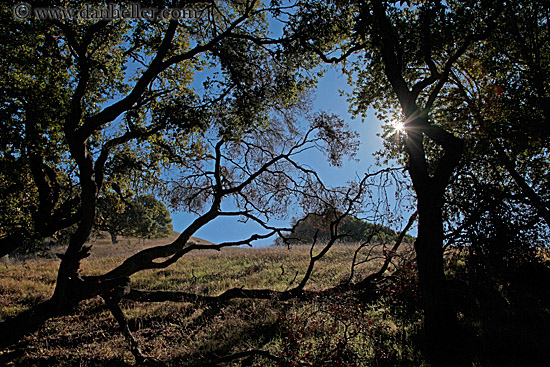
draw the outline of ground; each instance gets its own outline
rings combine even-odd
[[[305,363],[323,363],[329,367],[347,359],[366,360],[377,355],[386,340],[370,340],[371,335],[390,335],[398,330],[397,324],[387,318],[385,306],[374,308],[360,304],[361,300],[333,294],[328,298],[281,302],[260,300],[235,300],[220,308],[187,303],[140,303],[124,301],[123,309],[144,352],[158,360],[174,366],[209,365],[218,358],[244,351],[262,349],[277,357],[278,361],[256,356],[247,360],[254,365]],[[132,288],[148,290],[176,290],[216,296],[231,287],[262,288],[284,291],[301,280],[309,261],[309,246],[296,246],[289,250],[283,247],[255,248],[228,248],[221,251],[208,250],[189,253],[168,269],[141,272],[132,277]],[[76,314],[49,320],[43,328],[0,355],[0,363],[16,366],[117,366],[132,365],[134,360],[127,343],[118,330],[118,326],[99,297],[82,303]],[[44,256],[4,260],[0,267],[0,319],[14,315],[49,297],[53,290],[59,261],[53,254],[62,252],[63,248],[53,248]],[[146,241],[125,237],[114,246],[107,237],[93,240],[93,253],[82,265],[82,275],[101,274],[114,267],[130,255],[144,248],[168,242],[172,238]],[[316,291],[332,287],[349,277],[351,262],[356,246],[339,244],[318,263],[306,289]],[[374,253],[378,259],[359,267],[355,275],[360,278],[378,269],[383,256],[378,248]],[[242,363],[243,358],[231,362],[219,362],[223,365]],[[386,320],[374,327],[375,319]]]
[[[318,263],[306,288],[312,296],[307,299],[282,301],[245,299],[233,300],[221,306],[177,302],[149,303],[123,301],[122,308],[129,320],[130,326],[144,353],[169,366],[426,366],[422,352],[422,315],[414,262],[405,262],[406,266],[397,272],[391,265],[384,281],[359,292],[319,292],[333,287],[349,277],[356,244],[338,244]],[[550,358],[550,292],[550,267],[545,253],[497,276],[489,276],[469,270],[463,251],[452,250],[446,258],[450,286],[464,331],[464,352],[469,354],[473,366],[546,366]],[[255,248],[232,248],[193,252],[184,256],[175,264],[163,270],[144,271],[132,276],[132,288],[144,290],[174,290],[209,295],[218,295],[231,288],[287,290],[301,281],[310,257],[310,246],[296,246],[289,250],[283,247]],[[128,344],[100,297],[82,303],[73,315],[51,319],[41,329],[0,354],[0,365],[17,366],[132,366],[135,361]],[[53,291],[59,259],[55,256],[63,248],[52,248],[47,256],[5,259],[0,264],[0,321],[47,299]],[[82,275],[102,274],[119,264],[130,255],[146,247],[167,243],[171,239],[142,241],[124,238],[115,246],[106,238],[93,240],[93,253],[82,265]],[[382,248],[378,247],[369,255],[376,260],[362,265],[355,273],[355,281],[377,270],[384,258]],[[399,255],[409,254],[409,245]]]

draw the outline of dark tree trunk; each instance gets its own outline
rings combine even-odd
[[[41,328],[48,319],[56,316],[72,312],[79,302],[84,299],[94,296],[99,291],[85,284],[78,274],[81,260],[89,255],[90,247],[83,246],[90,232],[86,230],[87,225],[81,225],[78,230],[71,238],[71,243],[65,254],[60,256],[62,260],[58,273],[56,287],[53,295],[49,300],[35,306],[29,310],[6,320],[0,323],[0,349],[5,348],[17,342],[24,336],[34,332]]]
[[[111,231],[109,232],[110,234],[111,239],[113,245],[114,244],[118,243],[117,237],[117,233],[114,231]]]
[[[469,48],[473,42],[485,39],[494,26],[494,21],[500,12],[495,12],[487,22],[487,27],[482,33],[470,34],[449,55],[441,68],[434,63],[430,38],[432,31],[429,16],[423,30],[419,29],[425,36],[418,46],[423,53],[430,76],[417,81],[411,87],[402,72],[410,67],[403,59],[404,48],[400,40],[408,38],[407,34],[399,34],[400,28],[395,26],[387,11],[386,2],[379,0],[372,0],[364,13],[367,18],[372,11],[372,27],[374,41],[378,44],[385,74],[398,100],[406,119],[405,124],[406,132],[405,145],[408,156],[408,168],[418,200],[418,235],[415,246],[420,284],[424,303],[425,318],[424,323],[428,351],[434,365],[443,366],[468,365],[467,358],[457,344],[460,339],[457,316],[448,294],[444,270],[443,247],[443,219],[442,212],[445,190],[455,169],[459,165],[463,149],[463,141],[440,127],[429,124],[428,115],[440,92],[445,85],[451,73],[453,65]],[[436,165],[429,163],[422,142],[425,136],[443,149],[443,153]],[[422,93],[428,93],[428,97],[424,100],[423,107],[416,104]]]
[[[71,235],[69,245],[65,253],[60,256],[61,262],[58,272],[55,290],[50,299],[17,316],[0,323],[0,347],[4,348],[16,342],[22,337],[39,329],[49,318],[73,311],[80,301],[90,296],[89,287],[85,286],[83,281],[78,274],[81,260],[88,256],[91,246],[84,246],[91,232],[95,219],[98,186],[95,180],[94,163],[92,155],[88,151],[86,141],[79,140],[70,130],[67,134],[71,153],[79,166],[81,186],[81,210],[78,219],[78,226],[75,233]]]
[[[426,116],[412,120],[406,141],[406,145],[409,158],[409,171],[417,197],[418,219],[418,234],[415,244],[415,248],[420,287],[422,295],[424,308],[424,324],[426,349],[434,366],[460,366],[467,365],[467,357],[460,345],[460,336],[456,312],[450,300],[445,277],[443,251],[443,216],[442,209],[444,201],[444,194],[452,173],[459,163],[463,145],[462,141],[440,128],[429,124]],[[435,167],[430,169],[428,165],[423,147],[424,134],[443,147],[444,153]],[[411,115],[418,116],[418,112]],[[430,174],[431,169],[434,173]]]
[[[460,360],[456,360],[456,356],[462,354],[458,344],[459,331],[456,312],[450,301],[445,277],[443,255],[443,226],[441,206],[437,203],[441,198],[434,197],[426,202],[419,200],[418,205],[418,235],[414,245],[416,253],[420,287],[422,294],[424,309],[424,324],[426,349],[435,365],[449,365],[450,361],[461,366]]]
[[[78,65],[77,81],[63,126],[64,134],[69,147],[70,155],[77,165],[81,189],[79,200],[80,204],[78,212],[65,217],[59,227],[53,231],[78,223],[77,231],[71,236],[69,246],[61,258],[54,294],[49,300],[36,306],[32,309],[10,319],[0,322],[0,348],[4,348],[16,342],[23,336],[39,329],[48,318],[71,312],[81,300],[100,294],[99,282],[87,284],[78,274],[81,260],[89,255],[90,247],[84,246],[94,225],[97,199],[103,181],[105,164],[112,148],[141,136],[146,136],[156,130],[145,133],[128,134],[112,139],[104,144],[96,162],[88,149],[89,139],[93,134],[101,130],[102,126],[129,110],[143,95],[152,81],[162,72],[172,65],[195,57],[196,54],[212,49],[219,40],[214,38],[211,44],[196,47],[194,52],[187,53],[165,60],[172,46],[172,42],[177,30],[178,22],[171,21],[150,65],[135,85],[131,93],[119,101],[96,114],[85,116],[84,105],[84,98],[88,90],[91,74],[92,57],[88,50],[97,33],[101,31],[108,25],[110,21],[100,21],[88,27],[82,39],[73,36],[74,30],[68,26],[62,27],[62,31],[69,34],[67,38],[70,45],[77,54]],[[0,254],[10,252],[17,243],[3,238],[0,242]],[[52,188],[42,185],[38,193],[48,199],[57,195]],[[48,172],[40,172],[35,168],[38,180],[48,176]],[[46,209],[55,207],[56,200],[45,201]],[[33,127],[36,119],[26,117],[31,123],[26,125]]]

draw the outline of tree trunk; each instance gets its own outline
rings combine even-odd
[[[12,318],[0,323],[0,347],[6,347],[16,342],[22,337],[37,330],[51,317],[72,312],[80,301],[91,296],[91,288],[85,284],[78,274],[81,260],[89,256],[91,246],[84,246],[92,230],[95,219],[98,186],[95,180],[94,163],[92,155],[88,151],[86,142],[79,141],[73,136],[69,141],[71,152],[79,166],[82,191],[81,196],[81,207],[77,230],[71,236],[68,248],[63,255],[59,256],[61,260],[58,272],[55,290],[50,300],[40,304]]]
[[[443,218],[442,211],[445,189],[448,184],[453,171],[459,163],[462,152],[463,144],[461,140],[438,127],[429,124],[426,116],[413,118],[420,115],[417,111],[409,115],[411,129],[407,132],[406,146],[409,157],[409,171],[417,197],[418,219],[418,234],[415,244],[416,259],[418,268],[419,282],[423,300],[424,310],[424,326],[426,346],[426,350],[434,366],[466,366],[468,359],[460,345],[459,329],[456,312],[450,301],[444,269],[443,248]],[[423,146],[424,134],[443,147],[444,153],[435,167],[434,173],[430,174],[426,157]]]
[[[118,243],[117,237],[117,233],[115,231],[111,231],[108,233],[110,233],[112,244],[114,244]]]
[[[416,253],[420,287],[422,294],[424,309],[424,325],[426,349],[435,366],[463,365],[456,357],[463,354],[458,344],[459,329],[455,310],[449,298],[444,270],[443,251],[443,224],[441,207],[437,202],[439,198],[433,197],[429,200],[418,200],[418,235],[414,245]]]

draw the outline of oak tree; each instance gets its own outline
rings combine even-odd
[[[461,352],[455,349],[460,339],[456,315],[448,295],[443,262],[445,192],[461,160],[464,142],[441,122],[446,116],[440,116],[435,106],[449,84],[453,69],[469,50],[481,44],[493,31],[502,12],[503,4],[472,3],[468,2],[410,1],[404,2],[374,0],[370,1],[333,2],[307,1],[286,29],[295,39],[288,47],[304,50],[321,62],[332,64],[343,64],[355,89],[351,97],[355,114],[365,114],[371,106],[378,111],[379,118],[395,126],[405,149],[407,167],[417,199],[418,221],[418,235],[415,242],[416,257],[424,306],[424,325],[430,353],[435,363],[459,363]]]
[[[0,49],[3,67],[0,77],[2,128],[1,184],[3,213],[0,243],[0,255],[5,255],[20,247],[72,226],[76,228],[61,259],[56,285],[51,299],[16,317],[0,324],[2,347],[12,343],[53,316],[71,312],[82,299],[93,297],[120,283],[121,278],[100,282],[79,276],[80,262],[90,254],[90,246],[85,245],[96,221],[98,199],[105,191],[114,190],[127,195],[136,183],[151,193],[160,185],[161,174],[175,159],[180,166],[205,154],[195,137],[215,122],[219,136],[237,137],[241,129],[265,124],[274,105],[284,107],[299,94],[305,79],[293,72],[284,58],[270,62],[276,56],[248,41],[249,35],[262,36],[266,31],[266,13],[275,10],[255,1],[185,1],[181,6],[195,6],[200,17],[180,20],[145,19],[74,19],[41,20],[31,17],[24,20],[14,19],[12,8],[3,3]],[[165,248],[177,252],[200,226],[199,221],[183,234],[176,244]],[[206,68],[217,69],[200,84],[191,85],[197,73]],[[101,2],[74,4],[100,6]]]

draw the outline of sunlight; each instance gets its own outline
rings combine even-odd
[[[395,131],[399,133],[401,133],[405,132],[405,126],[404,122],[396,120],[392,122],[392,126]]]

